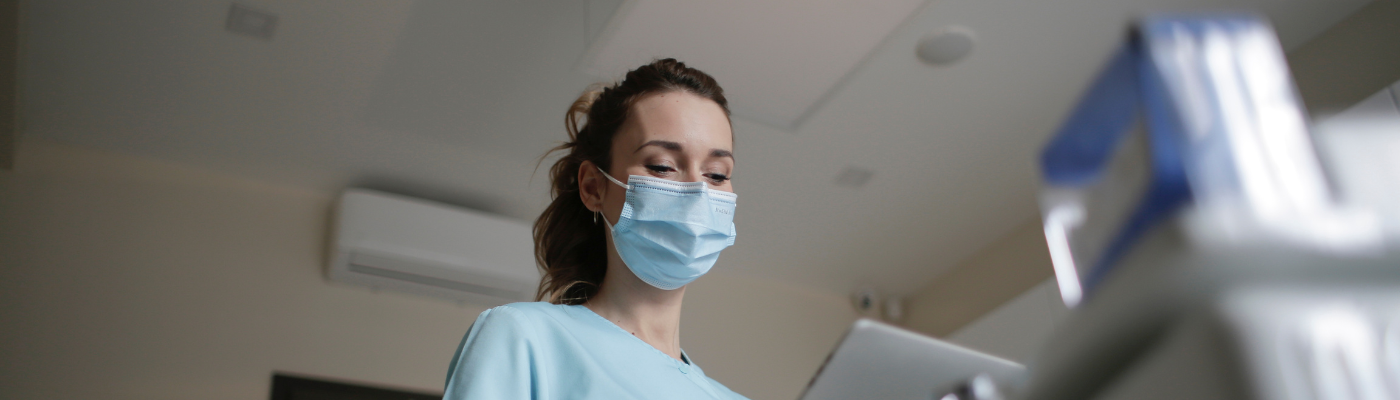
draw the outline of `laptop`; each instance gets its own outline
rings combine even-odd
[[[1025,379],[1025,367],[1017,363],[979,352],[892,325],[869,319],[861,319],[855,322],[804,391],[801,400],[854,399],[926,400],[939,398],[980,374],[986,374],[999,385],[1016,385]]]

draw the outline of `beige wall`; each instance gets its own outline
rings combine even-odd
[[[1373,2],[1288,54],[1288,62],[1302,97],[1311,111],[1324,114],[1343,110],[1400,79],[1400,0],[1373,0]]]
[[[1026,223],[1020,228],[934,280],[931,284],[906,298],[906,316],[903,323],[909,328],[940,337],[947,336],[1054,275],[1040,220],[1033,220]]]
[[[945,337],[949,341],[974,349],[1026,364],[1032,363],[1052,337],[1055,330],[1064,325],[1070,312],[1060,298],[1057,282],[1052,278],[1044,281]]]
[[[144,158],[77,148],[51,142],[28,140],[21,145],[15,171],[0,172],[0,392],[4,398],[209,399],[266,399],[271,372],[282,371],[439,391],[454,347],[482,307],[327,283],[321,273],[331,194],[278,186]],[[683,322],[683,345],[714,378],[755,399],[791,399],[797,394],[854,317],[842,296],[717,272],[697,282],[690,291]]]

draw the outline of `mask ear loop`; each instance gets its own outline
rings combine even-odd
[[[611,222],[607,221],[606,216],[600,216],[605,226],[608,228],[609,232],[613,230]],[[594,211],[594,220],[595,226],[600,215],[601,215],[601,211]]]
[[[630,189],[630,186],[627,184],[622,183],[622,182],[612,177],[611,175],[604,171],[599,167],[595,165],[595,168],[609,180],[621,187],[625,189]]]
[[[599,173],[600,173],[615,184],[625,189],[626,190],[630,190],[630,185],[621,182],[614,178],[609,174],[596,165],[595,166]],[[612,231],[612,224],[607,220],[605,215],[602,218],[605,225],[608,227],[609,231]],[[594,224],[597,225],[597,220],[602,211],[594,211]]]

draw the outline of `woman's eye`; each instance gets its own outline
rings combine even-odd
[[[654,173],[660,173],[658,174],[665,173],[675,171],[675,169],[669,166],[661,165],[646,165],[647,169]]]
[[[722,174],[714,173],[704,175],[713,181],[717,184],[723,183],[731,178],[727,176]]]

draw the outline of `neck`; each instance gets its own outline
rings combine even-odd
[[[674,290],[660,290],[638,279],[614,254],[610,258],[607,272],[599,291],[583,305],[671,357],[680,360],[679,330],[682,301],[685,287]]]

